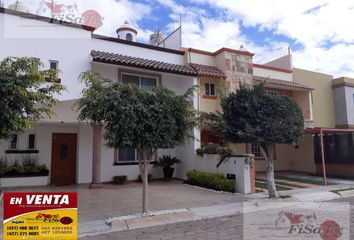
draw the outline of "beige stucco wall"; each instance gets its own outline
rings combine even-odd
[[[309,97],[310,92],[300,91],[293,91],[292,94],[292,96],[301,109],[305,120],[312,120],[311,117],[311,112],[310,99],[310,95]]]
[[[332,91],[332,82],[333,76],[316,72],[309,71],[301,69],[295,68],[293,70],[293,77],[294,81],[308,86],[314,89],[312,92],[313,106],[312,105],[313,113],[313,118],[315,127],[329,127],[327,128],[335,127],[335,118],[333,98]]]
[[[274,160],[274,167],[275,171],[282,171],[286,170],[297,171],[302,172],[315,173],[316,167],[314,161],[314,155],[313,144],[311,135],[305,135],[303,140],[298,144],[298,147],[295,147],[295,145],[289,144],[276,144],[276,160]],[[262,172],[266,171],[266,161],[262,160],[256,160],[256,172]]]
[[[221,85],[223,84],[220,79],[208,78],[203,77],[199,78],[199,87],[200,85],[199,92],[199,110],[203,112],[212,112],[221,111],[220,99],[220,95],[218,89],[223,86]],[[211,99],[203,97],[205,93],[205,83],[211,83],[215,84],[217,97],[216,99]]]
[[[253,74],[256,76],[267,78],[271,78],[283,80],[289,81],[293,81],[293,77],[291,73],[282,72],[278,71],[272,70],[256,67],[254,65],[253,70]]]
[[[215,66],[215,60],[214,56],[203,54],[187,51],[185,54],[185,56],[187,63],[194,63],[206,65]]]

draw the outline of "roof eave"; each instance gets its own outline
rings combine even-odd
[[[128,63],[124,63],[113,61],[102,59],[97,58],[93,58],[93,62],[103,63],[108,64],[124,66],[137,68],[149,70],[154,71],[169,73],[174,74],[187,76],[191,76],[195,77],[198,75],[195,73],[186,73],[178,71],[167,70],[165,69],[161,69],[145,66],[139,66],[132,64]]]

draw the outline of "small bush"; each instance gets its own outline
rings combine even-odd
[[[218,147],[218,145],[213,143],[210,143],[206,145],[204,149],[204,153],[207,154],[217,154],[218,152],[219,145]]]
[[[204,154],[204,149],[203,148],[200,148],[196,149],[196,154],[200,156],[203,156]]]
[[[219,146],[219,145],[212,143],[208,143],[204,148],[200,148],[196,149],[196,154],[200,156],[202,156],[205,154],[217,154],[224,158],[227,158],[231,156],[233,152],[232,153],[232,149],[228,148],[224,148]]]
[[[49,172],[48,168],[44,164],[39,166],[38,161],[38,157],[36,156],[27,155],[25,156],[24,156],[19,159],[15,159],[12,164],[9,164],[7,159],[5,158],[7,157],[0,157],[0,177],[33,176],[48,176]]]
[[[153,175],[152,174],[148,174],[148,181],[150,181],[153,177]],[[141,182],[142,182],[142,179],[140,174],[138,177],[138,181]]]
[[[235,192],[235,181],[226,179],[223,175],[211,173],[202,172],[194,170],[187,172],[187,176],[188,182],[189,184],[219,191]]]
[[[126,184],[127,182],[127,177],[126,175],[123,175],[119,176],[115,176],[111,179],[114,181],[111,181],[115,184],[122,185],[122,184]]]
[[[217,152],[221,157],[226,158],[231,157],[232,153],[233,153],[231,149],[229,148],[219,148]]]
[[[169,155],[165,155],[161,157],[160,157],[158,161],[156,162],[155,166],[166,167],[172,167],[172,166],[181,162],[177,157],[173,157]]]

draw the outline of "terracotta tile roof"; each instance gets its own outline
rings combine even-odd
[[[94,62],[99,62],[112,64],[128,66],[133,67],[146,69],[156,71],[172,73],[182,75],[193,76],[197,76],[197,72],[192,68],[188,66],[184,65],[173,64],[169,63],[152,60],[147,59],[128,56],[119,54],[93,50],[91,53]]]
[[[196,70],[199,76],[216,77],[220,78],[221,77],[225,79],[226,79],[226,76],[221,70],[214,66],[203,65],[199,64],[191,63],[190,65]]]
[[[296,82],[283,80],[270,78],[255,76],[253,76],[253,80],[257,82],[261,82],[264,81],[268,84],[270,84],[282,86],[286,87],[297,88],[308,90],[313,90],[313,89],[307,86],[300,84]]]

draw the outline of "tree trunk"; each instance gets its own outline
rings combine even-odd
[[[274,173],[274,168],[273,161],[275,148],[275,144],[273,143],[265,143],[264,146],[260,147],[262,148],[262,152],[267,163],[267,185],[269,196],[270,199],[279,197],[275,186]]]
[[[142,166],[141,177],[143,182],[142,201],[142,212],[143,214],[148,212],[148,175],[149,163],[147,157],[146,151],[146,147],[144,145],[142,148],[142,155],[141,153],[143,164],[142,162]]]

